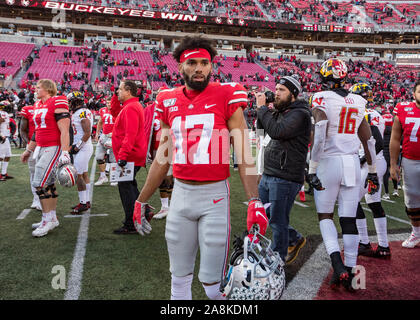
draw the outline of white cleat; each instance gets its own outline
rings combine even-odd
[[[100,177],[94,185],[97,186],[99,186],[109,181],[108,180],[108,179],[105,175],[105,177]]]
[[[168,207],[162,207],[160,211],[157,214],[153,215],[153,218],[156,219],[163,219],[168,215],[169,209]]]
[[[42,220],[41,222],[32,224],[32,228],[33,230],[38,228],[39,227],[40,227],[43,222]],[[51,230],[59,226],[59,221],[57,220],[53,221],[51,221],[53,226],[53,228]]]
[[[413,232],[411,234],[407,240],[406,240],[402,243],[402,247],[409,248],[413,248],[418,244],[420,243],[420,237],[416,237]]]
[[[110,185],[114,187],[117,186],[118,186],[118,182],[111,182]]]
[[[43,222],[42,220],[41,222],[35,223],[32,224],[32,229],[34,230],[41,226],[41,225]]]
[[[399,193],[398,190],[394,190],[392,194],[392,196],[394,196],[399,197]]]
[[[58,221],[52,222],[54,221],[43,221],[41,225],[31,233],[35,237],[40,237],[44,236],[49,233],[48,232],[52,230],[57,226],[58,226]]]
[[[386,200],[390,200],[390,198],[389,194],[385,193],[382,197],[382,199]]]
[[[31,205],[31,209],[35,209],[41,211],[42,211],[42,208],[39,200],[36,200],[34,199]]]

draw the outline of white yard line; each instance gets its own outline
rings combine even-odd
[[[81,292],[84,261],[86,250],[86,246],[88,238],[88,234],[90,215],[90,208],[86,213],[82,215],[76,246],[67,284],[67,289],[65,293],[64,300],[78,300]],[[92,206],[93,189],[94,185],[94,180],[96,168],[96,161],[93,161],[90,178],[91,184],[89,199]]]
[[[381,201],[383,201],[391,203],[397,203],[395,201],[381,198]]]
[[[392,220],[400,222],[406,224],[411,225],[411,223],[409,221],[395,217],[390,215],[386,215],[386,217]],[[363,209],[367,211],[372,212],[372,210],[366,207],[362,207]]]
[[[25,219],[26,216],[30,213],[31,209],[24,209],[16,219],[19,220]]]
[[[302,207],[307,208],[310,206],[304,204],[303,203],[298,201],[294,201],[294,205],[295,204]]]

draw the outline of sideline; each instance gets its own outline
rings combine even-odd
[[[86,250],[86,246],[88,237],[88,233],[90,216],[90,209],[82,215],[76,246],[67,284],[67,289],[64,296],[64,300],[78,300],[80,296],[82,284],[83,269]],[[89,198],[91,205],[93,204],[92,200],[93,196],[94,181],[96,169],[96,161],[93,161],[90,177],[91,185],[90,191]]]

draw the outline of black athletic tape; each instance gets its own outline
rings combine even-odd
[[[420,216],[420,210],[412,211],[408,211],[408,209],[406,206],[406,213],[409,217],[414,216]]]
[[[356,216],[356,219],[365,219],[365,214],[363,208],[361,206],[360,201],[358,204]]]
[[[356,224],[356,218],[348,217],[340,217],[339,220],[342,230],[342,234],[350,234],[357,235],[358,233],[357,227]]]
[[[43,188],[39,189],[41,190],[36,190],[36,194],[37,194],[40,200],[47,199],[51,198],[51,194],[45,192],[49,190],[45,188]]]
[[[58,196],[58,194],[56,192],[56,188],[54,184],[52,185],[50,185],[45,189],[48,190],[51,192],[51,197],[53,198],[57,198]]]
[[[69,118],[70,120],[70,116],[71,117],[69,112],[64,112],[62,113],[55,113],[54,115],[56,122],[57,122],[62,119]]]
[[[380,202],[374,202],[376,203],[372,203],[368,204],[369,207],[372,211],[374,219],[375,218],[382,218],[386,216],[383,208]]]
[[[99,165],[104,164],[105,164],[105,160],[97,160],[97,162]]]

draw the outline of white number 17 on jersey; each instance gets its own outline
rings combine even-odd
[[[214,114],[198,114],[194,115],[189,115],[185,117],[185,128],[180,128],[183,122],[181,116],[174,118],[171,129],[175,137],[175,143],[176,151],[174,163],[181,164],[187,164],[185,150],[183,150],[183,141],[184,139],[182,131],[194,128],[197,125],[203,125],[197,149],[193,156],[193,164],[210,164],[210,155],[208,151],[213,131],[214,125]]]

